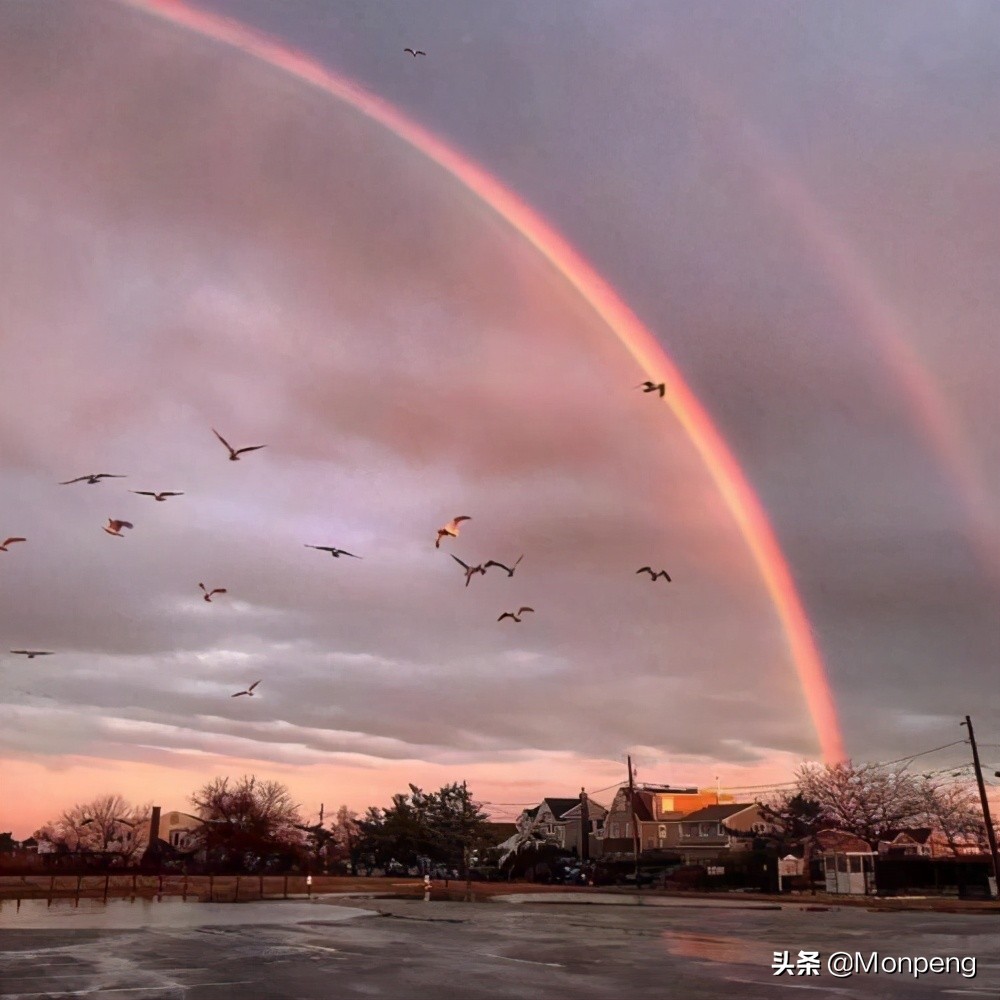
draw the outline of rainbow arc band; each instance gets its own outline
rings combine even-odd
[[[603,320],[651,380],[666,384],[666,400],[701,458],[748,545],[782,625],[824,760],[832,763],[846,757],[833,697],[820,654],[788,565],[761,504],[713,421],[655,338],[590,264],[534,210],[477,164],[384,101],[311,59],[234,21],[203,12],[177,0],[115,0],[121,4],[240,51],[329,94],[402,139],[464,185],[509,224],[551,264]]]

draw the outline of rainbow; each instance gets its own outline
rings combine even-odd
[[[846,757],[835,706],[825,669],[789,567],[762,506],[727,445],[707,413],[655,338],[621,300],[613,288],[536,212],[475,163],[408,118],[391,105],[344,78],[336,76],[320,64],[233,21],[200,11],[175,0],[116,0],[121,4],[238,50],[283,71],[347,104],[402,139],[456,178],[528,241],[600,316],[651,380],[665,383],[669,405],[700,456],[745,539],[783,627],[789,649],[824,759],[832,763]]]
[[[849,306],[897,378],[917,426],[922,429],[926,443],[951,478],[965,507],[970,539],[975,545],[982,570],[995,582],[1000,582],[1000,547],[995,510],[958,422],[924,363],[910,344],[905,320],[881,289],[860,255],[780,154],[735,108],[733,101],[689,67],[680,70],[675,64],[674,74],[703,121],[720,123],[733,149],[757,176],[761,188],[794,223],[840,289],[847,293]]]

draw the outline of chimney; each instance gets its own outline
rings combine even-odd
[[[158,863],[160,855],[159,844],[159,834],[161,807],[157,806],[153,806],[151,812],[148,844],[140,863],[144,866]]]

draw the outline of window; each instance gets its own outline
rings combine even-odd
[[[698,833],[699,836],[706,837],[719,836],[720,834],[719,824],[715,823],[700,823]]]
[[[613,840],[619,836],[619,823],[610,823],[610,836]]]
[[[666,835],[666,828],[665,824],[660,824],[658,827],[658,836],[661,840],[665,839]]]

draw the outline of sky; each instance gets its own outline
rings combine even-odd
[[[109,791],[179,809],[209,777],[253,773],[286,781],[305,812],[385,804],[394,792],[464,780],[499,820],[540,798],[618,784],[631,752],[641,780],[737,788],[784,781],[821,751],[782,623],[744,535],[670,402],[634,389],[647,376],[599,315],[524,236],[426,154],[348,105],[253,57],[114,1],[0,3],[0,268],[0,534],[28,537],[0,555],[0,827],[23,837],[73,803]],[[236,19],[366,89],[482,167],[550,222],[648,327],[715,423],[765,510],[792,574],[831,687],[847,752],[856,760],[890,760],[962,739],[961,718],[972,713],[985,762],[1000,765],[1000,489],[998,340],[1000,11],[993,3],[725,3],[217,0],[198,9]],[[512,579],[493,569],[466,587],[451,552],[468,562],[523,560]],[[922,758],[934,770],[967,763],[967,745]],[[436,529],[460,513],[473,518],[435,551]],[[211,428],[237,446],[267,444],[232,464]],[[95,485],[58,483],[94,471],[127,475]],[[101,531],[109,516],[135,523],[122,539]],[[336,545],[363,557],[334,559],[305,545]],[[647,564],[670,571],[671,584],[634,574]],[[519,624],[496,617],[525,604],[536,609]],[[163,504],[128,491],[183,490]],[[206,604],[197,583],[229,590]],[[54,650],[29,662],[6,649]],[[254,699],[229,696],[260,678]]]

